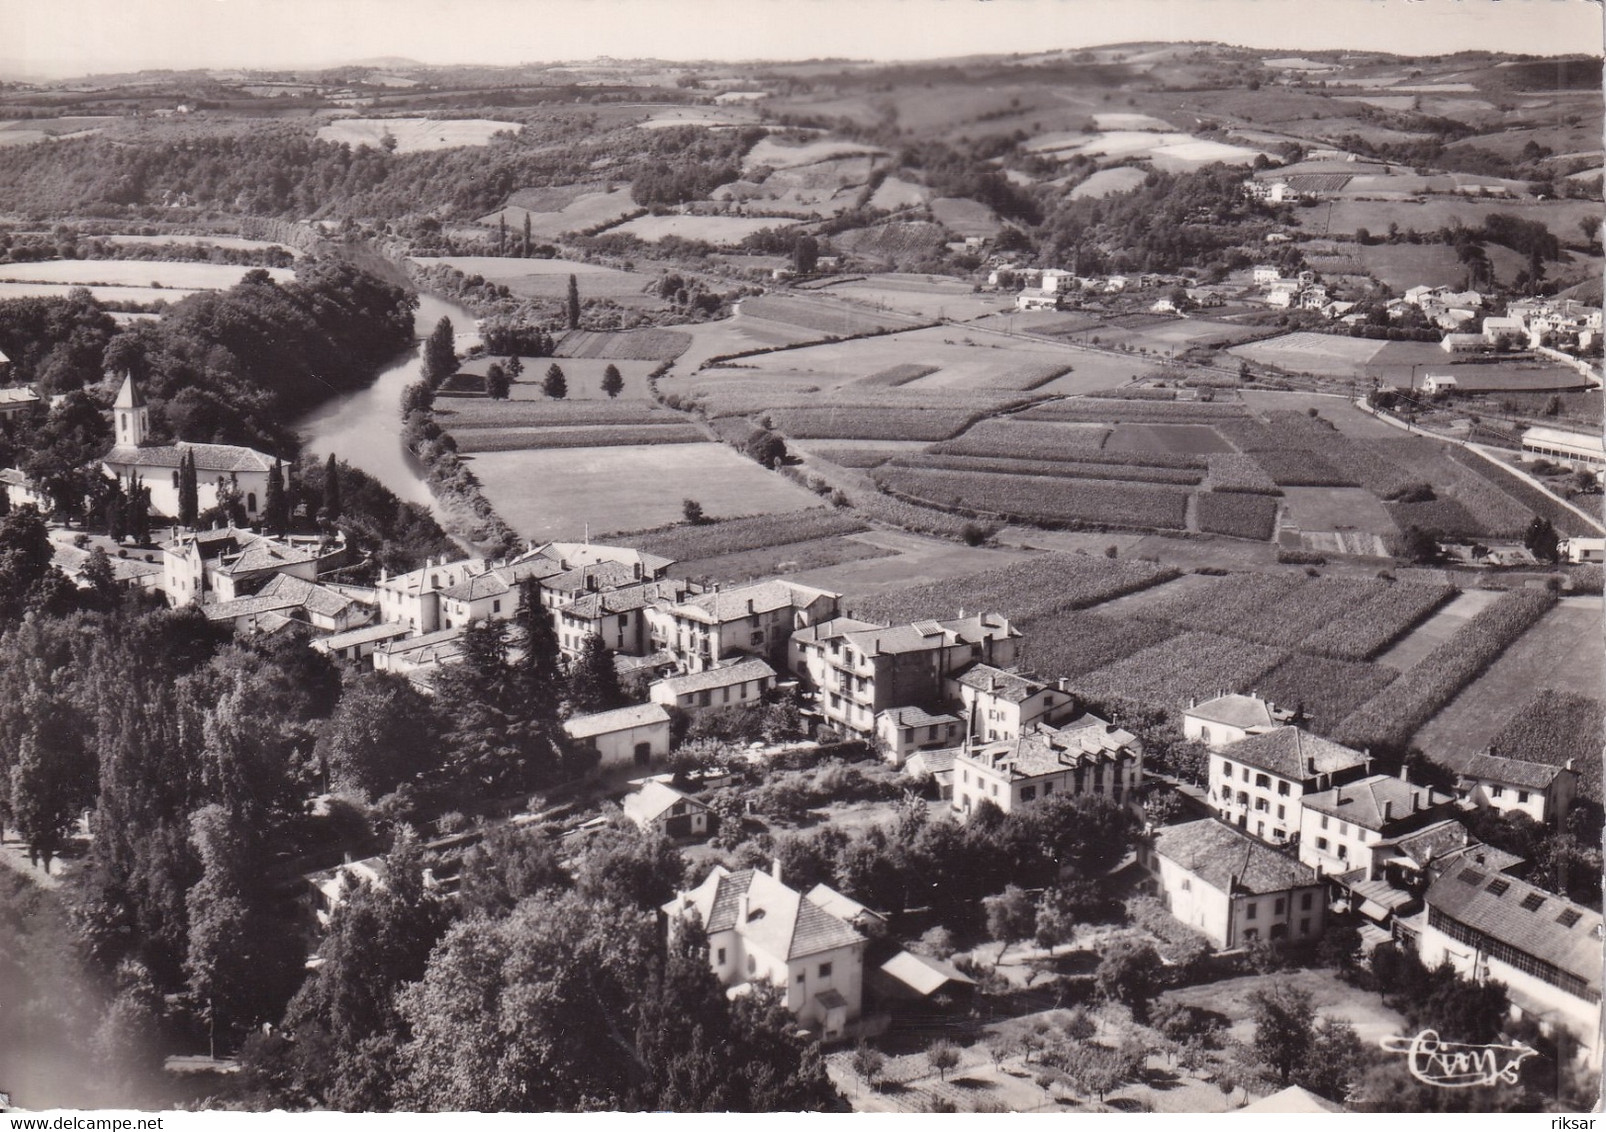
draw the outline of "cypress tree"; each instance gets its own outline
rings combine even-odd
[[[523,223],[523,233],[522,256],[529,259],[531,247],[531,222],[529,213],[526,211]]]
[[[615,398],[622,391],[624,384],[621,374],[617,366],[610,363],[605,369],[601,384],[602,390],[611,398]]]
[[[567,320],[569,329],[574,330],[579,328],[581,313],[581,306],[577,278],[574,274],[570,274],[568,282],[567,299]]]
[[[271,534],[281,537],[286,533],[288,526],[288,508],[281,462],[276,459],[268,479],[263,511],[263,521],[265,529]]]
[[[179,520],[181,525],[192,529],[197,525],[199,514],[198,491],[198,477],[193,454],[187,451],[181,458],[179,494]]]
[[[320,517],[331,523],[337,522],[341,516],[342,505],[338,467],[335,454],[331,451],[326,462],[323,490],[322,505],[320,509]]]
[[[516,615],[524,646],[519,675],[524,699],[532,718],[556,721],[562,690],[562,659],[551,613],[541,604],[539,583],[533,578],[526,578],[519,585],[520,600]]]
[[[425,343],[423,358],[423,377],[434,389],[457,370],[458,358],[455,349],[455,332],[450,318],[442,317]]]
[[[612,654],[598,634],[588,634],[580,654],[573,664],[570,679],[570,694],[571,704],[576,714],[588,714],[610,710],[621,705],[624,701]]]

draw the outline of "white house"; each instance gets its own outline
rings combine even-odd
[[[1089,713],[1058,728],[1039,723],[1017,738],[983,745],[975,749],[959,749],[955,756],[951,807],[958,814],[966,818],[985,801],[1006,812],[1057,794],[1102,794],[1117,803],[1133,800],[1142,778],[1143,744],[1132,734]]]
[[[670,746],[670,716],[661,704],[648,702],[588,715],[573,717],[563,723],[565,734],[575,745],[592,749],[599,755],[599,769],[604,771],[624,765],[643,766],[668,755]]]
[[[1558,552],[1568,563],[1599,563],[1606,562],[1606,538],[1573,537],[1559,541]]]
[[[969,735],[977,740],[994,741],[1017,738],[1031,725],[1040,721],[1052,722],[1075,713],[1076,703],[1069,693],[1026,676],[981,662],[945,683],[950,701],[958,701],[969,714]]]
[[[1159,829],[1138,847],[1139,861],[1151,872],[1164,905],[1176,919],[1206,935],[1217,948],[1234,949],[1257,941],[1314,940],[1325,928],[1326,900],[1325,886],[1315,871],[1212,817]]]
[[[1478,981],[1495,980],[1505,986],[1512,1005],[1552,1036],[1565,1032],[1576,1045],[1577,1055],[1593,1068],[1601,1064],[1601,987],[1602,915],[1515,878],[1469,865],[1445,872],[1425,892],[1426,917],[1418,941],[1418,957],[1430,968],[1447,959],[1461,975]]]
[[[1402,776],[1375,775],[1305,796],[1302,803],[1299,856],[1302,863],[1334,875],[1356,872],[1364,879],[1376,879],[1378,861],[1377,842],[1389,840],[1454,815],[1454,796],[1411,783]]]
[[[1527,332],[1521,318],[1491,316],[1483,318],[1481,330],[1484,341],[1490,345],[1496,345],[1503,337],[1521,342],[1527,340]]]
[[[626,816],[641,829],[656,831],[673,840],[703,840],[712,830],[711,814],[704,803],[656,779],[648,779],[622,801],[622,809]]]
[[[1522,436],[1522,453],[1525,459],[1536,456],[1566,463],[1575,468],[1593,470],[1606,466],[1606,444],[1598,433],[1583,433],[1546,427],[1535,426],[1527,429]]]
[[[787,1009],[804,1025],[829,1040],[847,1037],[850,1025],[862,1015],[865,936],[809,898],[782,883],[778,875],[748,868],[733,873],[717,865],[702,883],[661,907],[671,932],[693,914],[700,920],[708,942],[710,964],[721,983],[735,992],[754,983],[767,982],[781,990]]]
[[[1364,754],[1291,726],[1282,726],[1212,750],[1209,760],[1208,796],[1222,819],[1262,839],[1281,845],[1301,830],[1303,802],[1307,795],[1339,783],[1355,780],[1367,773],[1369,758]]]
[[[1273,703],[1258,696],[1232,693],[1218,696],[1208,701],[1191,703],[1183,712],[1183,730],[1185,738],[1198,740],[1215,750],[1254,734],[1260,734],[1281,727],[1293,716],[1292,712],[1278,709]]]
[[[314,640],[310,646],[315,650],[337,660],[354,661],[368,659],[378,646],[409,636],[409,629],[397,623],[380,623],[361,627]]]
[[[688,672],[699,672],[732,657],[746,655],[762,657],[778,665],[785,663],[789,638],[796,629],[836,616],[840,594],[785,581],[771,581],[701,594],[682,601],[659,599],[644,611],[652,649],[671,652]]]
[[[1425,393],[1431,397],[1443,393],[1453,392],[1457,387],[1458,383],[1456,378],[1450,375],[1430,374],[1424,378],[1423,387]]]
[[[1256,265],[1253,269],[1253,282],[1260,286],[1269,286],[1278,282],[1282,279],[1281,269],[1274,265]]]
[[[1463,799],[1483,808],[1493,809],[1505,815],[1521,813],[1538,822],[1559,825],[1563,822],[1577,792],[1577,775],[1570,762],[1563,767],[1498,756],[1490,752],[1469,755],[1461,768],[1457,787]]]
[[[777,674],[770,664],[756,657],[745,657],[720,666],[682,675],[672,676],[653,682],[648,689],[649,698],[653,703],[682,710],[694,714],[704,709],[760,703],[764,694],[774,686]]]
[[[887,760],[895,766],[902,766],[910,755],[917,751],[955,746],[963,740],[964,721],[954,715],[946,713],[931,713],[920,707],[908,706],[882,711],[876,715],[875,735]]]

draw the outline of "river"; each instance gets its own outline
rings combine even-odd
[[[435,501],[421,474],[420,466],[402,444],[400,408],[402,392],[409,385],[421,380],[421,350],[416,348],[378,375],[372,385],[329,402],[293,424],[306,453],[325,458],[329,452],[376,478],[403,501],[418,503],[435,511]],[[472,314],[462,307],[422,293],[415,318],[415,332],[421,339],[429,334],[443,316],[452,319],[459,353],[478,339]]]

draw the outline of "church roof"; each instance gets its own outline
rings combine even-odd
[[[126,375],[113,407],[120,409],[129,409],[145,407],[146,401],[130,375]]]
[[[104,463],[140,468],[178,469],[186,452],[194,458],[197,473],[270,472],[274,466],[275,458],[246,446],[212,444],[196,444],[180,441],[173,445],[139,446],[114,446],[103,458]]]

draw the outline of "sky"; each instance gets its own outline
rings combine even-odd
[[[551,62],[604,56],[674,60],[778,60],[832,57],[887,60],[926,59],[966,54],[1030,52],[1141,40],[1198,40],[1280,49],[1354,48],[1420,55],[1479,48],[1542,55],[1602,51],[1600,0],[0,0],[0,71],[52,77],[147,68],[318,67],[383,56],[401,56],[432,64]]]

